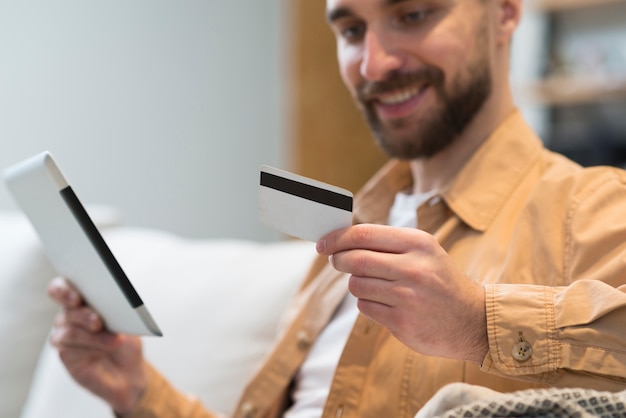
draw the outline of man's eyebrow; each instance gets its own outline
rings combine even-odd
[[[346,17],[351,17],[355,15],[349,8],[345,7],[340,7],[335,9],[331,10],[327,13],[327,22],[332,23],[337,20]],[[388,7],[392,6],[396,4],[402,3],[411,0],[383,0],[383,7]]]
[[[396,4],[405,2],[410,0],[385,0],[384,2],[384,6],[392,6]]]
[[[329,11],[326,17],[327,21],[329,24],[334,22],[342,18],[354,16],[354,13],[348,8],[344,7],[340,7]]]

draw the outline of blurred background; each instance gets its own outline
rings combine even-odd
[[[140,0],[126,1],[30,0],[22,1],[0,0],[0,168],[44,150],[51,150],[84,203],[118,208],[126,225],[158,228],[190,237],[228,237],[270,241],[280,237],[257,221],[258,166],[266,163],[356,191],[384,161],[337,75],[333,37],[325,26],[323,0],[242,0],[234,2],[211,0]],[[549,146],[585,164],[626,165],[626,0],[525,0],[526,14],[514,42],[512,77],[517,99],[524,114]],[[16,209],[4,186],[0,190],[0,210]]]
[[[0,0],[0,166],[5,166],[48,148],[85,204],[113,206],[120,211],[126,224],[156,227],[193,237],[220,236],[271,239],[273,233],[258,223],[255,211],[259,165],[266,164],[281,166],[286,162],[285,139],[286,18],[282,0],[219,1],[215,0],[122,0],[100,1],[66,0]],[[11,208],[13,202],[3,186],[0,196],[0,208]]]

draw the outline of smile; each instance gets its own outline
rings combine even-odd
[[[423,92],[427,86],[423,85],[424,86],[414,86],[401,91],[392,92],[392,93],[381,94],[377,99],[380,104],[388,106],[393,106],[402,104],[409,101]]]
[[[391,92],[379,94],[373,101],[374,106],[379,119],[384,120],[395,120],[405,118],[414,114],[418,109],[426,91],[430,85],[428,84],[420,84]]]

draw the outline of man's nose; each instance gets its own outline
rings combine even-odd
[[[376,82],[384,80],[392,73],[400,69],[403,64],[403,57],[396,51],[394,51],[392,44],[376,33],[370,31],[365,36],[363,56],[360,68],[361,76],[370,81]]]

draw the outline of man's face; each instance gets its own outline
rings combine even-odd
[[[390,156],[403,159],[428,158],[443,150],[457,138],[480,110],[491,93],[492,81],[490,69],[489,34],[485,19],[486,7],[481,0],[327,0],[328,21],[337,39],[338,58],[343,80],[357,101],[380,145]]]

